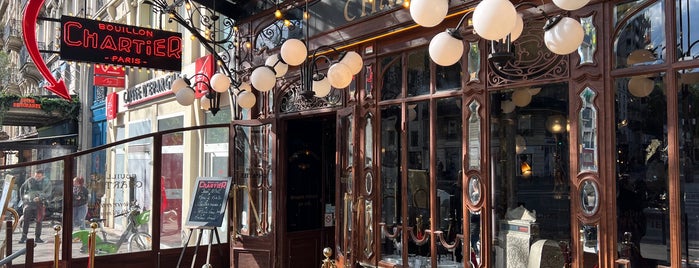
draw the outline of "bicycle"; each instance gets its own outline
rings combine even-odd
[[[141,212],[139,206],[133,204],[128,212],[114,216],[118,217],[126,215],[128,223],[124,231],[116,242],[106,241],[106,233],[101,227],[102,237],[98,236],[95,237],[95,254],[113,254],[118,252],[124,242],[127,242],[127,252],[131,252],[134,250],[142,251],[151,249],[152,245],[152,236],[145,232],[139,231],[139,227],[149,222],[151,211],[147,210]],[[87,249],[90,230],[79,230],[72,233],[72,238],[80,240],[84,249]],[[105,219],[95,219],[98,221],[102,221]]]

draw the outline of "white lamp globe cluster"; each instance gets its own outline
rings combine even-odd
[[[472,21],[474,32],[484,39],[495,41],[506,39],[509,34],[511,42],[520,37],[524,27],[522,14],[518,13],[515,6],[508,0],[482,0],[474,9],[472,15]],[[584,38],[584,32],[580,22],[571,18],[557,16],[548,20],[544,37],[545,44],[551,52],[561,55],[565,55],[577,50]],[[437,64],[443,66],[453,65],[461,59],[464,50],[461,37],[458,32],[463,21],[454,29],[448,29],[444,32],[436,35],[430,42],[429,53],[432,60]],[[431,27],[441,23],[445,16],[449,6],[449,0],[411,0],[410,13],[414,21],[419,25],[426,27]],[[578,9],[586,5],[590,0],[555,0],[554,2],[560,9],[571,10]]]
[[[185,77],[179,77],[172,82],[170,90],[175,93],[176,101],[181,105],[186,106],[191,105],[194,103],[196,96],[195,91],[191,84],[190,80]],[[210,78],[208,82],[211,90],[213,90],[218,93],[224,93],[228,91],[232,81],[225,75],[221,73],[217,73]],[[205,96],[199,102],[206,111],[210,108],[209,98]]]
[[[326,97],[330,92],[332,87],[338,89],[348,87],[352,81],[353,76],[359,73],[363,66],[363,59],[356,51],[348,51],[340,56],[339,60],[329,67],[327,75],[317,73],[312,76],[311,87],[317,97]],[[301,65],[305,61],[308,56],[307,47],[303,41],[296,39],[290,39],[282,43],[279,62],[280,61],[291,66]]]

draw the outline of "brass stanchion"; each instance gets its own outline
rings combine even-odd
[[[55,232],[54,237],[54,268],[59,268],[59,253],[61,241],[60,235],[61,229],[62,229],[60,225],[55,225],[53,228]]]
[[[95,260],[96,230],[98,226],[98,224],[93,222],[90,226],[92,229],[89,235],[88,240],[88,254],[89,252],[88,259],[88,268],[94,268]]]
[[[330,259],[330,258],[332,254],[332,249],[329,247],[327,247],[323,249],[323,255],[326,257],[322,262],[321,268],[336,268],[335,260]]]

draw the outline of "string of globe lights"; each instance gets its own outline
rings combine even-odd
[[[301,80],[306,90],[302,96],[309,98],[313,96],[320,98],[327,96],[333,88],[340,89],[348,87],[353,77],[363,68],[363,60],[357,52],[351,51],[341,52],[336,61],[324,54],[337,51],[333,47],[323,46],[316,48],[308,62],[308,51],[305,43],[298,39],[288,39],[282,45],[279,53],[269,56],[263,65],[246,68],[231,62],[234,60],[229,51],[236,47],[232,41],[235,31],[217,31],[216,24],[222,23],[222,28],[235,29],[234,20],[224,17],[222,21],[215,11],[189,0],[180,0],[169,4],[164,0],[148,0],[143,2],[150,5],[159,13],[168,15],[168,22],[175,22],[187,29],[192,35],[192,39],[198,40],[215,59],[217,73],[209,77],[205,74],[197,73],[188,77],[184,75],[172,82],[171,91],[175,94],[177,102],[184,106],[192,105],[198,93],[201,97],[200,102],[202,109],[211,111],[214,116],[219,109],[221,94],[229,92],[234,102],[241,108],[249,109],[255,106],[257,99],[254,89],[262,93],[271,91],[276,85],[277,79],[285,76],[290,66],[298,66],[303,64],[301,74],[311,74]],[[326,75],[318,71],[317,62],[324,58],[330,65]],[[177,12],[184,6],[186,12],[184,15]],[[304,18],[307,24],[308,16],[304,13]],[[198,88],[205,88],[198,92]],[[217,35],[223,38],[216,39]]]
[[[510,48],[510,43],[518,39],[524,29],[523,15],[516,10],[522,6],[537,7],[533,3],[523,2],[516,6],[508,0],[482,0],[473,10],[465,13],[455,28],[449,28],[433,37],[428,48],[430,58],[437,64],[443,66],[450,66],[456,63],[461,59],[464,50],[463,39],[459,31],[468,15],[472,15],[472,26],[475,33],[482,38],[495,42],[505,43],[506,50]],[[550,17],[540,8],[538,9],[547,21],[544,27],[544,43],[551,52],[560,55],[570,54],[578,48],[584,39],[584,31],[581,24],[577,20],[561,15]],[[433,27],[442,22],[448,13],[449,5],[449,0],[412,0],[410,6],[410,13],[413,20],[419,25],[426,27]],[[585,6],[590,0],[553,0],[554,4],[560,8],[569,11],[576,10]],[[512,53],[508,51],[503,54],[493,54],[490,60],[496,63],[510,60]]]
[[[189,77],[183,75],[171,83],[171,91],[175,94],[177,102],[184,106],[192,105],[196,97],[200,95],[200,104],[203,109],[208,110],[214,115],[220,110],[219,106],[223,93],[229,92],[233,96],[240,106],[249,99],[250,92],[245,90],[245,85],[237,77],[246,73],[246,69],[238,70],[235,65],[231,68],[230,63],[233,59],[229,51],[234,47],[230,40],[236,32],[216,28],[217,24],[221,23],[224,28],[234,28],[234,22],[231,18],[220,18],[215,12],[202,5],[196,4],[189,0],[181,0],[168,4],[166,0],[147,0],[143,2],[152,6],[155,12],[168,15],[168,23],[175,22],[185,28],[191,35],[192,40],[196,40],[213,56],[215,63],[215,67],[218,72],[210,77],[202,73],[197,73]],[[181,14],[177,11],[184,7],[185,13]]]

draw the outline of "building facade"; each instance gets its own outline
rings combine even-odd
[[[234,35],[229,47],[216,53],[233,55],[206,76],[230,67],[235,83],[214,114],[200,97],[192,105],[180,106],[177,95],[167,91],[177,76],[192,77],[201,72],[210,50],[184,27],[168,22],[168,16],[142,2],[113,1],[99,5],[93,19],[183,32],[183,70],[178,74],[127,68],[124,88],[104,88],[105,107],[119,107],[102,121],[95,115],[93,125],[105,124],[105,145],[47,161],[30,163],[30,169],[54,169],[65,188],[82,170],[81,162],[90,167],[89,189],[109,231],[122,232],[130,222],[119,216],[137,202],[140,212],[157,211],[141,229],[150,234],[152,244],[148,248],[129,247],[97,256],[101,267],[117,267],[124,259],[141,267],[173,264],[185,239],[190,198],[196,177],[231,177],[233,183],[225,224],[216,228],[228,250],[215,260],[231,267],[310,267],[322,264],[324,247],[331,248],[336,266],[351,267],[697,267],[696,165],[698,82],[693,17],[697,12],[690,0],[595,1],[568,12],[549,2],[517,6],[524,19],[524,31],[510,46],[480,38],[467,23],[457,29],[463,38],[464,53],[453,66],[436,65],[429,45],[434,36],[470,17],[477,2],[451,1],[446,19],[432,28],[415,25],[406,1],[236,1],[236,8],[225,8],[204,2],[223,17],[235,19],[233,24],[216,25]],[[302,64],[277,77],[272,91],[243,90],[256,69],[283,52],[282,45],[289,39],[303,40],[309,55]],[[559,14],[577,20],[583,28],[583,43],[571,54],[555,55],[546,46],[544,26],[548,18]],[[364,65],[347,88],[334,88],[325,96],[313,91],[312,74],[326,73],[346,50],[360,54]],[[68,266],[85,264],[86,254],[79,251],[80,244],[64,240],[61,255]],[[245,92],[255,94],[252,108],[242,108]],[[154,89],[148,98],[130,98],[145,87]],[[501,61],[492,60],[507,50],[512,56]],[[184,3],[174,6],[179,13],[188,12]],[[60,162],[74,169],[61,169],[53,162]],[[71,236],[75,228],[65,228],[64,236]],[[27,168],[18,164],[3,169]]]

